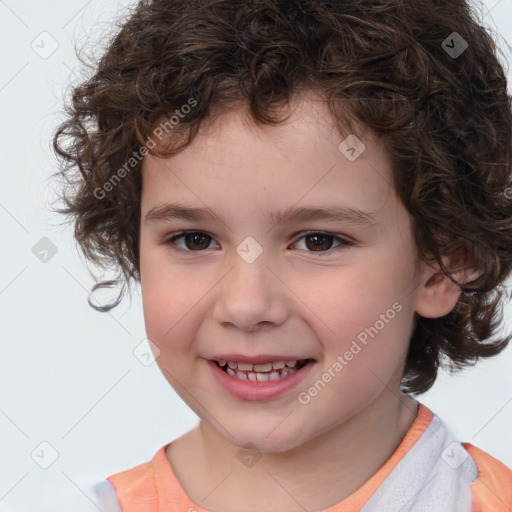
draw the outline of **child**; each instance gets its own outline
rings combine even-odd
[[[141,0],[110,44],[91,78],[75,89],[66,120],[55,133],[54,147],[63,164],[65,213],[75,221],[75,236],[86,256],[100,266],[117,265],[124,283],[141,282],[146,333],[158,364],[168,381],[200,418],[198,427],[160,448],[152,460],[110,476],[100,487],[122,512],[384,511],[445,512],[502,512],[512,510],[512,470],[477,447],[457,440],[440,418],[413,397],[432,387],[441,363],[456,370],[503,351],[511,336],[495,337],[502,319],[503,284],[512,268],[512,109],[493,39],[472,17],[465,1],[389,0],[303,0],[299,1]],[[120,303],[124,288],[115,303],[98,309],[105,312]]]

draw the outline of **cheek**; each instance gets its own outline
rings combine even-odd
[[[383,330],[394,324],[400,323],[402,317],[404,294],[398,287],[404,286],[404,282],[398,283],[394,277],[395,273],[390,269],[382,271],[361,262],[342,268],[312,279],[304,280],[297,289],[297,294],[303,301],[316,318],[315,324],[323,325],[323,329],[335,338],[342,339],[355,338],[361,332],[377,323],[377,330]],[[385,316],[382,321],[381,315]]]
[[[308,307],[308,322],[315,327],[316,335],[323,345],[324,359],[322,363],[325,370],[330,368],[337,376],[336,381],[341,384],[340,392],[349,394],[370,393],[374,386],[380,386],[377,376],[386,382],[396,370],[407,350],[413,316],[405,294],[407,269],[404,260],[400,267],[390,259],[385,259],[381,253],[381,258],[371,263],[361,258],[355,263],[314,280],[315,286],[311,287],[311,281],[302,283],[299,294]],[[342,361],[338,361],[338,356],[342,356]],[[351,384],[344,390],[346,383]]]
[[[142,290],[144,318],[147,335],[159,345],[175,344],[177,340],[183,340],[185,332],[190,328],[190,322],[192,318],[191,312],[199,299],[196,294],[184,287],[179,280],[169,281],[161,279],[147,279]]]
[[[163,350],[171,344],[178,349],[178,341],[186,339],[184,333],[192,317],[190,313],[201,297],[201,286],[194,282],[193,276],[182,271],[178,272],[170,268],[162,256],[165,252],[161,248],[141,250],[141,286],[145,327],[148,338]]]
[[[163,375],[177,392],[186,382],[189,386],[189,379],[192,372],[189,364],[190,360],[191,346],[193,339],[189,333],[195,328],[191,323],[194,317],[191,312],[196,301],[191,301],[183,290],[184,288],[178,280],[171,281],[146,274],[146,279],[143,290],[143,311],[146,335],[157,348],[158,352],[154,351],[156,362]]]

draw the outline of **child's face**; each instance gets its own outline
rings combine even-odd
[[[361,138],[367,149],[352,162],[337,148],[342,140],[334,128],[326,106],[305,97],[286,123],[277,127],[257,127],[245,122],[243,110],[223,113],[207,131],[205,127],[187,149],[165,160],[147,156],[144,162],[140,246],[141,280],[147,337],[161,350],[156,362],[177,392],[194,411],[228,441],[240,447],[251,441],[263,452],[290,450],[341,424],[377,400],[396,400],[420,288],[409,216],[392,189],[392,171],[385,152],[368,133]],[[241,380],[221,374],[239,386],[232,393],[218,382],[219,369],[209,360],[228,353],[248,356],[269,355],[288,360],[312,358],[315,362],[284,380],[293,378],[296,384],[276,395],[248,395],[238,390]],[[269,213],[304,207],[358,209],[373,216],[374,224],[350,223],[340,218],[294,219],[274,225]],[[146,221],[147,212],[168,202],[197,209],[212,208],[223,221],[175,219]],[[164,242],[184,230],[201,233],[175,239],[175,250]],[[330,236],[322,237],[319,231],[353,242],[351,247]]]

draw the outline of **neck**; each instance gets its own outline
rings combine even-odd
[[[207,423],[201,420],[194,432],[198,455],[204,466],[204,480],[210,480],[206,487],[213,491],[209,494],[203,490],[201,500],[204,499],[204,508],[226,512],[253,510],[247,504],[258,505],[252,508],[271,511],[284,510],[324,509],[330,507],[352,494],[372,476],[392,454],[417,416],[417,402],[402,394],[398,396],[386,389],[373,402],[346,421],[296,448],[285,452],[264,454],[253,466],[245,467],[237,457],[241,447],[232,444],[222,437]]]

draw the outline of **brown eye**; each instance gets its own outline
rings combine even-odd
[[[183,250],[187,250],[193,252],[197,252],[206,249],[210,245],[212,238],[208,235],[204,233],[200,232],[189,232],[187,233],[183,233],[173,237],[166,241],[165,243],[168,244],[176,245]],[[185,248],[182,247],[174,242],[179,239],[183,239],[185,242]]]
[[[331,248],[333,244],[332,243],[333,235],[327,235],[320,233],[308,235],[304,237],[306,241],[306,246],[310,249],[314,251],[319,250],[327,250]],[[311,240],[311,244],[307,243]]]
[[[340,250],[346,250],[353,246],[354,242],[329,233],[317,232],[304,233],[304,234],[296,243],[297,246],[303,243],[304,248],[299,248],[310,253],[317,253],[318,256],[331,255]],[[333,247],[333,241],[336,241],[337,245]]]
[[[332,255],[340,250],[347,250],[354,245],[354,242],[329,233],[317,232],[305,233],[294,245],[303,243],[305,247],[300,250],[311,253],[317,253],[318,256],[324,256]],[[183,252],[201,252],[208,248],[214,239],[209,235],[203,232],[182,232],[164,241],[164,245],[168,245],[172,249]],[[335,240],[337,245],[333,246]],[[181,242],[177,243],[178,239]]]
[[[210,244],[211,239],[207,234],[206,236],[200,233],[190,233],[185,235],[185,242],[187,247],[191,249],[203,249],[207,248]]]

